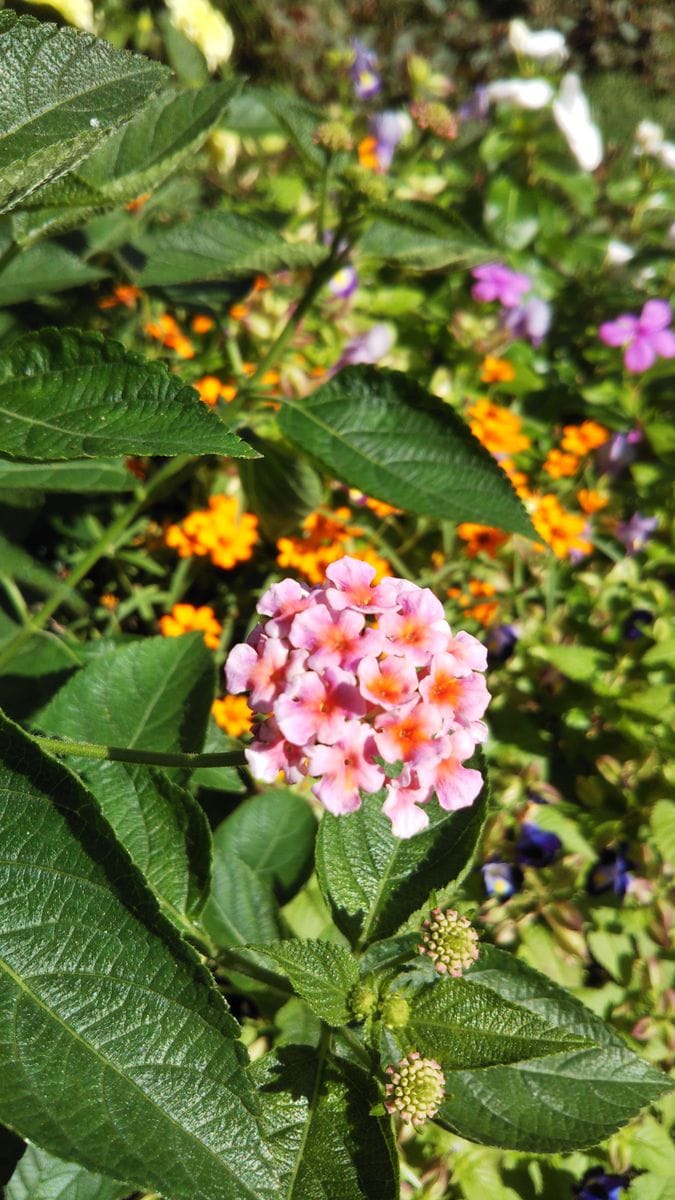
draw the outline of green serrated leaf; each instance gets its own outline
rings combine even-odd
[[[157,897],[164,912],[183,931],[191,932],[191,925],[184,918],[197,915],[204,904],[210,884],[211,852],[210,830],[204,812],[195,799],[160,770],[121,762],[95,761],[87,764],[81,774],[94,795],[105,818]]]
[[[370,1111],[379,1098],[373,1076],[351,1063],[327,1055],[325,1041],[317,1048],[293,1045],[281,1047],[255,1064],[251,1075],[261,1091],[266,1131],[274,1147],[284,1179],[275,1200],[366,1200],[397,1200],[399,1194],[397,1156],[389,1119],[370,1116]]]
[[[234,1039],[238,1028],[203,965],[158,909],[140,876],[100,815],[93,797],[67,768],[45,755],[15,726],[2,717],[0,784],[0,839],[2,843],[0,939],[0,1120],[50,1152],[89,1169],[180,1200],[278,1200],[278,1187],[258,1122],[259,1103],[243,1069],[246,1053]]]
[[[29,1145],[4,1190],[5,1200],[121,1200],[129,1195],[129,1186],[90,1172],[75,1164],[62,1161],[33,1145]]]
[[[261,879],[245,861],[233,852],[224,857],[214,849],[211,890],[201,915],[201,924],[217,946],[225,948],[259,942],[275,941],[281,938],[282,932],[278,903],[273,893],[269,880]]]
[[[289,899],[307,879],[311,871],[317,827],[316,819],[307,801],[290,787],[268,788],[239,805],[219,826],[214,835],[214,855],[225,862],[231,854],[237,855],[253,870],[260,879],[270,884],[282,903]]]
[[[258,220],[232,213],[205,210],[184,222],[173,225],[170,229],[147,235],[136,242],[136,247],[147,259],[137,280],[142,287],[201,283],[222,280],[255,272],[271,272],[282,269],[314,266],[326,256],[326,248],[314,244],[286,242],[279,234]]]
[[[393,836],[389,819],[384,815],[378,797],[366,797],[359,811],[345,816],[324,815],[319,828],[316,851],[316,869],[322,891],[333,912],[336,923],[350,940],[362,946],[391,934],[425,902],[434,889],[443,889],[463,876],[470,864],[484,824],[488,802],[488,790],[486,786],[472,806],[452,813],[442,811],[434,798],[428,806],[430,827],[406,841]]]
[[[346,368],[302,401],[286,399],[280,414],[281,430],[290,440],[317,459],[338,479],[375,497],[411,512],[459,522],[476,522],[535,537],[527,512],[501,469],[450,407],[433,397],[402,373],[359,366]]]
[[[51,461],[82,457],[107,457],[118,454],[163,455],[213,453],[246,457],[255,453],[226,428],[199,400],[196,394],[162,365],[127,351],[118,343],[90,333],[49,329],[23,336],[0,350],[0,449],[5,455]]]
[[[88,285],[105,277],[106,272],[91,266],[65,247],[55,242],[48,242],[22,249],[0,271],[0,307],[34,301],[44,294],[58,293],[69,289]]]
[[[312,940],[286,939],[269,944],[247,946],[234,951],[233,960],[237,967],[245,973],[252,972],[255,978],[262,971],[270,971],[287,979],[293,991],[305,1001],[314,1013],[331,1026],[339,1027],[349,1020],[348,996],[359,977],[358,964],[353,955],[342,946],[323,941]]]
[[[114,128],[130,118],[169,76],[166,68],[146,58],[120,50],[88,34],[3,11],[0,24],[0,212],[13,208],[42,183],[57,177],[78,162]]]
[[[657,801],[652,810],[650,817],[650,824],[657,849],[664,863],[675,863],[675,803],[665,798]]]
[[[46,464],[17,461],[0,458],[0,489],[52,492],[76,492],[81,494],[126,492],[134,489],[137,481],[122,461],[88,460]]]
[[[215,83],[180,93],[168,90],[153,98],[122,128],[113,133],[77,167],[66,176],[32,194],[24,209],[14,214],[13,222],[17,240],[24,241],[44,232],[81,226],[92,215],[113,205],[124,205],[161,183],[186,156],[198,149],[214,126],[221,120],[232,96],[239,84]]]
[[[320,113],[300,97],[276,88],[255,88],[250,90],[252,103],[261,103],[280,128],[290,138],[307,166],[322,170],[326,162],[326,153],[314,140],[314,134],[322,118]]]
[[[68,739],[116,746],[157,750],[197,752],[201,749],[215,686],[214,663],[199,633],[176,638],[148,638],[123,646],[110,645],[102,649],[84,668],[71,678],[35,719],[43,731]]]
[[[409,202],[391,202],[386,206],[376,206],[376,217],[358,244],[358,253],[386,261],[396,261],[414,271],[437,270],[454,263],[461,263],[466,266],[475,265],[488,260],[492,253],[487,243],[481,241],[472,230],[462,227],[443,210],[434,205]]]
[[[534,1152],[560,1152],[597,1144],[634,1116],[638,1110],[670,1089],[667,1077],[636,1056],[614,1032],[570,994],[512,956],[491,946],[483,946],[478,960],[464,978],[467,987],[474,984],[540,1018],[558,1032],[564,1031],[584,1040],[587,1045],[489,1067],[452,1071],[447,1080],[447,1093],[438,1119],[461,1135],[475,1141]]]

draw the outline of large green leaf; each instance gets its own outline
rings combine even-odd
[[[38,186],[57,177],[84,157],[108,132],[130,118],[169,75],[166,68],[143,57],[119,50],[107,43],[70,28],[63,28],[5,11],[0,14],[0,212],[15,206]]]
[[[307,243],[289,243],[267,225],[253,218],[225,212],[205,211],[164,231],[147,235],[137,241],[136,246],[147,259],[138,279],[140,286],[160,286],[222,280],[255,272],[271,272],[284,268],[298,268],[316,265],[326,254],[325,247]]]
[[[466,978],[444,979],[437,977],[434,982],[422,988],[410,1002],[410,1019],[399,1039],[404,1050],[415,1049],[428,1056],[437,1058],[445,1072],[469,1068],[485,1068],[501,1063],[519,1063],[587,1045],[582,1037],[551,1025],[539,1016],[503,998],[496,1000],[494,992]]]
[[[320,823],[316,849],[316,868],[323,895],[331,907],[338,927],[352,940],[362,946],[391,934],[424,903],[434,889],[443,889],[463,876],[471,862],[485,820],[489,790],[485,787],[472,806],[449,814],[442,811],[434,799],[429,805],[430,827],[410,839],[402,840],[392,835],[390,822],[381,809],[381,801],[376,797],[367,797],[358,812],[337,818],[327,813]]]
[[[438,270],[455,262],[470,266],[486,261],[490,256],[490,249],[472,230],[464,228],[443,211],[429,204],[397,202],[376,208],[376,218],[366,231],[357,248],[361,254],[383,260],[397,262],[413,270]]]
[[[113,205],[122,205],[153,188],[170,174],[187,155],[196,150],[223,116],[236,85],[229,83],[213,83],[181,93],[168,90],[153,98],[123,127],[112,134],[77,167],[66,176],[34,193],[23,209],[14,215],[14,226],[19,240],[25,240],[49,229],[63,229],[81,225],[94,213]]]
[[[439,1114],[442,1122],[471,1140],[536,1152],[554,1152],[589,1146],[602,1141],[636,1114],[640,1107],[658,1098],[670,1087],[667,1077],[642,1060],[606,1025],[578,1001],[542,975],[503,951],[485,945],[477,962],[464,979],[465,985],[491,991],[495,1005],[507,1002],[560,1030],[585,1040],[586,1045],[523,1058],[516,1062],[474,1069],[452,1070],[447,1080],[447,1095]]]
[[[82,457],[146,454],[164,455],[212,453],[247,457],[254,452],[230,432],[193,392],[162,365],[127,351],[118,343],[90,333],[49,329],[23,336],[0,351],[0,451],[10,456],[51,461]]]
[[[336,478],[379,499],[415,513],[456,521],[476,522],[535,537],[527,513],[503,471],[448,405],[443,404],[402,373],[362,366],[346,368],[304,400],[285,400],[280,416],[281,430],[290,440],[321,462]]]
[[[103,649],[80,671],[70,679],[36,719],[42,730],[65,738],[117,746],[157,750],[197,752],[201,749],[215,684],[213,659],[196,632],[179,638],[148,638],[120,647],[113,644]]]
[[[75,1164],[62,1161],[33,1145],[29,1144],[4,1191],[5,1200],[121,1200],[129,1195],[129,1186],[93,1173]]]
[[[2,718],[0,785],[0,841],[2,845],[0,933],[0,1120],[56,1156],[177,1200],[276,1200],[278,1189],[257,1120],[258,1102],[244,1070],[245,1053],[234,1037],[238,1029],[200,960],[159,913],[140,876],[100,815],[93,797],[67,768],[42,753],[18,728]]]
[[[260,878],[252,867],[233,852],[226,857],[214,852],[211,890],[201,915],[201,923],[216,945],[224,948],[281,939],[282,933],[278,904],[268,880]]]
[[[184,918],[196,915],[204,903],[210,882],[211,849],[209,827],[203,810],[190,794],[170,780],[164,772],[152,768],[120,762],[100,761],[89,763],[81,773],[97,800],[104,816],[157,897],[165,914],[183,930],[191,931],[191,925]]]
[[[498,244],[517,250],[523,249],[536,237],[540,226],[537,199],[530,189],[522,190],[503,173],[492,179],[485,193],[484,220]]]
[[[313,138],[322,118],[320,113],[299,97],[278,88],[250,88],[253,104],[261,103],[279,127],[290,139],[304,160],[306,166],[321,170],[326,165],[326,153]],[[244,98],[248,99],[248,91]]]
[[[293,991],[303,998],[315,1014],[332,1026],[339,1027],[349,1020],[348,996],[360,977],[358,963],[352,954],[342,946],[329,942],[314,940],[285,939],[264,945],[247,946],[232,953],[232,960],[239,969],[256,977],[263,973],[279,974],[288,980]]]
[[[329,1056],[324,1043],[318,1047],[289,1045],[283,1047],[254,1064],[252,1075],[262,1092],[267,1133],[274,1145],[284,1176],[276,1200],[396,1200],[399,1196],[397,1156],[389,1119],[370,1117],[370,1109],[378,1100],[377,1088],[371,1075],[349,1062]]]
[[[47,241],[21,250],[0,271],[0,307],[34,301],[44,294],[56,293],[93,283],[105,277],[106,272],[91,266],[65,247],[56,242]]]
[[[291,788],[277,787],[267,789],[239,805],[219,826],[214,835],[214,856],[226,862],[230,855],[235,854],[244,860],[256,873],[260,879],[269,882],[282,902],[290,898],[310,875],[317,827],[316,819],[307,801]]]
[[[39,491],[44,492],[76,492],[82,494],[104,492],[124,492],[132,490],[138,482],[122,461],[110,460],[74,460],[58,463],[33,463],[0,458],[0,489]]]

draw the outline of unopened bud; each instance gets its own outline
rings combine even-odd
[[[388,196],[388,187],[384,178],[372,170],[358,166],[349,166],[344,173],[345,178],[364,196],[368,199],[375,202],[383,202]]]
[[[374,1014],[377,1006],[378,994],[374,989],[363,983],[359,983],[354,988],[351,994],[350,1001],[350,1006],[354,1019],[362,1022]]]
[[[436,1114],[445,1094],[445,1078],[439,1063],[435,1059],[424,1058],[416,1051],[411,1051],[394,1067],[387,1067],[386,1072],[390,1078],[386,1086],[385,1107],[390,1114],[398,1113],[406,1121],[418,1127]]]
[[[458,977],[475,962],[479,955],[478,934],[465,916],[460,916],[455,910],[449,909],[444,912],[439,908],[435,908],[428,919],[423,922],[422,941],[418,948],[420,953],[428,955],[439,973]]]
[[[343,122],[333,120],[324,122],[317,127],[313,139],[315,143],[324,147],[332,152],[349,151],[353,148],[353,140],[349,130]]]
[[[446,140],[454,140],[457,135],[457,123],[453,114],[443,103],[435,101],[420,101],[411,105],[410,112],[419,128],[423,130],[429,130],[437,136]]]
[[[408,1001],[402,996],[391,992],[384,1000],[381,1009],[381,1019],[386,1028],[393,1029],[402,1028],[407,1024],[410,1014],[410,1007]]]

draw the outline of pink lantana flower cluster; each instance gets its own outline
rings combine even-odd
[[[330,812],[339,816],[359,809],[363,795],[386,790],[383,807],[397,837],[408,838],[429,825],[424,807],[435,793],[442,808],[450,812],[472,804],[483,786],[480,771],[463,766],[488,733],[482,718],[490,697],[485,681],[486,649],[467,632],[452,633],[438,599],[428,590],[400,578],[386,578],[376,585],[373,566],[345,556],[327,567],[325,584],[311,589],[289,578],[272,585],[256,606],[263,619],[244,643],[233,646],[225,666],[230,693],[248,692],[250,706],[260,717],[253,742],[245,754],[254,777],[271,784],[281,773],[289,784],[313,777],[312,791]]]

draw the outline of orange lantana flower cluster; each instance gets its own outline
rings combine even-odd
[[[467,543],[466,552],[469,557],[476,557],[478,553],[485,552],[491,557],[495,557],[499,549],[508,540],[508,535],[495,528],[473,523],[461,523],[457,528],[457,533],[460,538]]]
[[[302,535],[294,537],[282,537],[277,540],[278,566],[293,568],[310,583],[314,585],[324,583],[326,567],[346,554],[371,564],[376,569],[376,582],[391,572],[390,564],[370,547],[356,547],[351,544],[353,539],[365,536],[363,528],[349,523],[352,516],[349,507],[341,506],[329,514],[318,512],[310,513],[302,522]]]
[[[488,354],[483,361],[481,368],[481,381],[485,383],[500,382],[510,382],[515,379],[516,373],[515,369],[511,363],[507,360],[498,358]]]
[[[205,645],[211,649],[218,649],[222,628],[221,624],[216,617],[213,609],[209,606],[201,606],[197,607],[186,603],[179,603],[174,605],[169,613],[160,618],[159,625],[161,634],[166,637],[175,637],[195,631],[203,632]]]
[[[447,596],[456,601],[463,610],[465,616],[469,616],[485,627],[491,625],[495,619],[499,608],[499,601],[488,599],[496,594],[496,587],[490,582],[474,579],[468,581],[466,590],[456,587],[447,588]]]
[[[211,710],[212,715],[217,725],[227,734],[232,737],[237,738],[251,731],[253,722],[253,713],[243,695],[228,695],[214,701]]]
[[[562,506],[554,494],[546,494],[538,497],[530,515],[535,528],[542,538],[551,548],[557,557],[564,558],[575,552],[586,555],[592,551],[592,545],[586,535],[586,521],[585,517],[571,513]]]
[[[198,391],[201,400],[209,407],[214,407],[220,399],[226,402],[230,402],[237,396],[237,388],[233,385],[225,383],[213,375],[206,375],[191,384]]]
[[[258,518],[252,513],[239,513],[237,500],[234,496],[217,495],[209,497],[208,508],[191,512],[181,523],[171,525],[166,529],[165,540],[167,545],[177,550],[180,557],[209,556],[213,565],[226,569],[251,558],[253,549],[258,539]]]
[[[174,317],[166,312],[158,317],[156,321],[149,322],[144,325],[144,331],[146,335],[156,340],[166,347],[174,350],[181,358],[190,359],[195,356],[195,349],[190,339],[183,333]]]
[[[471,431],[486,448],[494,455],[512,455],[528,449],[531,444],[530,438],[522,432],[522,418],[507,408],[496,404],[486,398],[480,398],[468,409]]]
[[[563,436],[561,442],[561,449],[550,449],[542,468],[553,478],[570,477],[576,474],[582,460],[587,454],[603,445],[609,438],[609,431],[603,426],[593,420],[587,420],[578,425],[570,425],[563,427]]]

